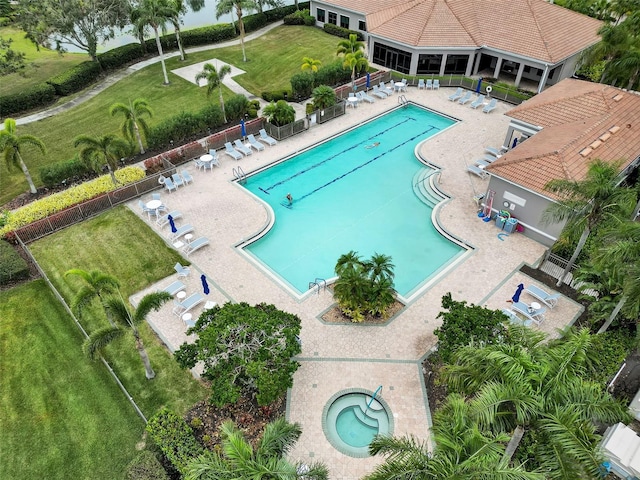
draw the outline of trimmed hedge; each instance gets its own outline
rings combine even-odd
[[[13,280],[19,280],[28,278],[29,274],[29,268],[27,263],[15,250],[9,243],[3,240],[0,240],[0,285],[7,283]]]
[[[174,467],[182,474],[186,474],[186,466],[191,459],[195,458],[204,453],[205,449],[200,445],[195,437],[191,428],[183,419],[165,407],[152,417],[149,421],[146,428],[151,437]]]
[[[91,171],[77,156],[69,160],[58,162],[41,167],[39,172],[42,183],[47,187],[54,187],[68,180],[85,175]]]
[[[235,30],[232,24],[226,23],[210,26],[197,28],[181,32],[181,39],[185,48],[192,46],[202,45],[212,43],[216,43],[232,39],[236,36]],[[155,40],[154,42],[154,50],[155,48]]]
[[[47,83],[40,83],[15,94],[10,95],[0,96],[0,114],[5,118],[13,114],[50,104],[55,100],[56,96],[55,88],[51,85]]]
[[[298,10],[293,13],[286,16],[283,20],[285,25],[302,25],[311,26],[315,25],[315,17],[311,16],[309,10],[308,9],[304,10]]]
[[[84,88],[95,81],[100,74],[101,68],[98,62],[86,61],[64,72],[49,79],[47,82],[54,87],[56,94],[64,96],[74,93]]]
[[[261,97],[266,101],[269,102],[281,100],[284,100],[286,95],[286,98],[288,100],[293,98],[292,91],[288,90],[277,90],[273,91],[265,91],[261,93]]]
[[[133,61],[143,57],[144,53],[142,47],[139,43],[131,43],[110,50],[106,52],[97,55],[98,61],[104,70],[111,70],[116,69]]]
[[[329,23],[325,23],[323,28],[326,33],[336,36],[344,38],[348,38],[352,34],[356,34],[358,41],[363,41],[365,36],[360,32],[351,30],[335,25]]]
[[[243,18],[245,33],[256,31],[270,23],[267,17],[264,13],[258,13],[249,15]],[[237,26],[237,22],[235,22],[237,30],[239,31],[239,28]]]

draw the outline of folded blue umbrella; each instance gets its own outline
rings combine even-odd
[[[170,224],[172,234],[177,232],[177,229],[175,225],[173,217],[171,215],[167,215],[169,216],[167,217]]]
[[[205,295],[207,295],[211,292],[210,291],[206,277],[205,273],[201,275],[201,280],[203,287],[203,291]]]
[[[520,298],[520,296],[524,288],[524,286],[521,282],[517,287],[517,289],[512,298],[512,302],[514,303],[518,303]]]

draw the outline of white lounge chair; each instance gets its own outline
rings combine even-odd
[[[175,241],[185,234],[190,233],[194,231],[194,227],[190,224],[186,224],[178,228],[176,232],[172,232],[170,235],[171,241]]]
[[[178,173],[174,173],[171,177],[173,181],[177,188],[178,187],[185,185],[184,179]]]
[[[528,320],[523,320],[519,317],[518,317],[516,313],[509,309],[504,308],[506,309],[502,309],[502,313],[506,316],[507,316],[509,320],[512,324],[519,325],[529,326],[533,323],[532,320],[526,319]]]
[[[467,171],[476,175],[483,179],[487,177],[489,174],[485,170],[474,165],[471,165],[467,167]]]
[[[386,99],[388,96],[385,92],[379,89],[380,88],[374,85],[373,88],[372,95],[382,99]]]
[[[174,184],[170,178],[165,178],[164,182],[163,183],[164,187],[171,193],[173,190],[177,190],[177,186]]]
[[[491,163],[481,159],[479,159],[474,162],[475,167],[476,166],[482,168],[484,168],[490,165],[490,164]]]
[[[483,113],[489,113],[496,108],[497,104],[497,100],[495,99],[491,99],[489,103],[482,109]]]
[[[195,307],[201,303],[205,301],[205,297],[198,292],[197,292],[184,299],[182,302],[174,301],[175,305],[173,312],[175,315],[179,317],[188,312]]]
[[[169,219],[168,217],[170,216],[175,220],[182,217],[182,213],[180,211],[174,210],[176,211],[169,212],[169,213],[158,218],[156,222],[158,226],[162,228],[163,227],[169,224]]]
[[[485,99],[485,95],[481,94],[482,95],[478,95],[478,96],[470,105],[471,108],[474,109],[478,108],[479,106],[483,105]]]
[[[522,302],[517,302],[512,305],[512,310],[523,316],[527,319],[531,320],[537,324],[540,324],[544,319],[544,313],[548,310],[544,307],[539,308],[541,309],[534,310],[528,305]]]
[[[252,154],[252,150],[244,145],[240,139],[237,139],[234,141],[235,149],[241,153],[245,156],[253,155]]]
[[[433,89],[433,80],[431,79],[427,79],[426,82],[426,89]]]
[[[498,158],[503,154],[503,150],[501,149],[497,149],[493,147],[489,146],[485,147],[484,148],[485,152],[497,158]]]
[[[249,134],[247,137],[250,146],[258,151],[262,151],[266,148],[265,147],[262,143],[258,142],[253,134]]]
[[[433,88],[434,90],[438,89],[439,90],[440,83],[439,79],[434,79],[433,82]]]
[[[365,92],[363,91],[361,91],[356,94],[360,101],[360,102],[365,101],[369,103],[374,103],[375,101],[374,99]]]
[[[456,101],[460,99],[463,95],[463,89],[460,87],[458,87],[456,91],[451,95],[448,98],[449,101]]]
[[[185,185],[189,183],[193,183],[193,178],[189,173],[187,170],[183,170],[180,172],[180,176],[183,178]]]
[[[241,153],[234,149],[230,142],[225,142],[225,153],[230,156],[235,160],[239,160],[243,158],[243,156]]]
[[[476,160],[476,162],[482,161],[488,164],[490,164],[497,160],[497,158],[490,155],[483,155],[482,157]]]
[[[270,146],[277,144],[277,141],[272,137],[268,135],[265,129],[260,129],[259,132],[260,136],[260,140],[266,143]]]
[[[178,262],[177,262],[174,267],[175,270],[178,275],[179,278],[182,277],[186,278],[189,274],[191,269],[187,266],[183,266]]]
[[[425,80],[423,79],[419,79],[418,82],[418,89],[426,89]]]
[[[550,294],[535,285],[529,285],[524,291],[539,300],[546,305],[551,309],[552,309],[556,306],[558,301],[561,296],[562,295],[558,293]]]
[[[166,292],[173,296],[175,295],[186,288],[185,284],[178,280],[177,280],[161,290],[161,291]]]
[[[199,237],[199,238],[186,245],[183,250],[183,253],[188,256],[204,246],[209,245],[209,239],[205,237]]]
[[[389,96],[391,96],[394,92],[394,90],[386,86],[384,82],[380,82],[379,87],[382,92],[385,93]]]
[[[459,104],[464,105],[470,101],[471,101],[472,94],[471,91],[467,91],[462,98],[461,97],[458,101]]]

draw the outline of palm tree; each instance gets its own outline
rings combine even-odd
[[[353,271],[363,271],[363,262],[359,255],[353,250],[345,254],[341,255],[337,261],[335,268],[335,271],[338,276],[341,276]]]
[[[550,479],[597,478],[602,461],[597,451],[599,438],[595,432],[595,422],[610,423],[628,420],[629,415],[623,404],[613,399],[603,386],[588,380],[589,374],[598,368],[598,359],[590,357],[592,336],[587,329],[568,331],[562,339],[544,343],[544,335],[523,327],[510,327],[508,338],[513,338],[512,342],[481,346],[472,344],[461,348],[454,353],[454,363],[446,368],[445,377],[450,391],[470,397],[470,411],[482,431],[489,430],[495,433],[508,433],[519,427],[530,433],[531,438],[536,439],[532,451],[537,462]]]
[[[255,0],[256,8],[259,13],[263,13],[263,9],[265,5],[269,6],[274,8],[282,6],[281,2],[278,0]],[[296,8],[298,11],[297,0],[295,0]]]
[[[3,154],[8,169],[16,168],[20,168],[26,177],[31,193],[36,194],[37,190],[27,166],[22,157],[22,149],[26,146],[32,146],[38,149],[43,155],[47,153],[44,143],[39,139],[32,135],[17,135],[16,121],[10,117],[4,120],[4,129],[0,131],[0,150]]]
[[[310,57],[303,57],[302,61],[301,70],[304,71],[317,72],[321,64],[321,61]]]
[[[350,34],[348,39],[344,39],[338,42],[337,55],[345,55],[348,53],[354,53],[358,51],[363,51],[365,47],[364,42],[358,40],[356,34]]]
[[[80,318],[84,309],[93,299],[97,298],[104,307],[105,294],[114,294],[119,286],[118,280],[114,277],[97,270],[87,271],[80,269],[71,269],[64,273],[64,277],[79,276],[85,283],[75,295],[71,303],[71,308],[75,311],[77,316]],[[107,312],[108,320],[113,324],[109,312]]]
[[[426,445],[411,437],[396,438],[387,436],[376,436],[369,446],[371,455],[384,455],[387,461],[377,467],[374,472],[364,477],[364,480],[457,479],[484,479],[543,480],[544,474],[528,472],[520,465],[510,466],[504,452],[509,436],[504,433],[483,432],[473,420],[469,405],[460,395],[450,395],[445,403],[434,416],[433,432],[435,447],[433,452],[429,452]]]
[[[393,280],[394,276],[394,272],[393,271],[394,267],[391,256],[375,253],[370,260],[364,262],[364,267],[372,281],[377,282],[384,280]]]
[[[96,138],[85,135],[80,135],[74,139],[74,147],[81,146],[80,157],[85,164],[91,166],[97,173],[102,166],[106,165],[114,185],[119,184],[114,173],[118,166],[118,162],[121,158],[129,153],[131,146],[125,141],[112,134],[108,134]]]
[[[360,50],[354,52],[350,52],[345,54],[343,63],[343,67],[351,69],[352,86],[355,86],[355,79],[356,73],[364,69],[368,68],[369,64],[362,51]]]
[[[322,464],[318,463],[310,465],[293,464],[285,458],[301,435],[301,430],[298,423],[292,424],[283,419],[279,419],[266,425],[262,437],[255,448],[250,444],[239,429],[230,421],[224,422],[221,427],[221,447],[219,453],[209,451],[198,457],[189,461],[186,468],[185,480],[198,480],[242,478],[248,479],[253,478],[291,480],[299,479],[312,480],[328,480],[328,469]]]
[[[560,197],[559,201],[550,205],[543,214],[542,220],[546,223],[555,223],[567,220],[563,233],[570,238],[575,238],[581,233],[575,250],[556,285],[560,286],[571,269],[585,244],[593,228],[604,221],[614,218],[618,215],[627,216],[635,204],[634,193],[629,189],[619,186],[617,179],[620,171],[620,163],[609,163],[596,159],[590,164],[585,178],[579,181],[563,179],[552,180],[544,188]]]
[[[333,88],[329,86],[325,85],[321,85],[312,90],[313,102],[315,109],[323,109],[332,106],[336,104],[336,94]]]
[[[219,101],[223,115],[224,123],[227,123],[224,102],[221,87],[225,76],[231,73],[231,67],[228,65],[224,65],[217,69],[210,63],[204,63],[203,70],[196,75],[195,80],[198,84],[204,78],[207,82],[207,97],[211,94],[215,88],[218,88],[219,94]]]
[[[626,88],[631,89],[636,85],[640,76],[640,38],[636,40],[635,45],[630,45],[619,58],[611,63],[611,68],[612,74],[617,79],[621,81],[627,80]]]
[[[151,379],[155,378],[155,373],[152,369],[148,355],[145,349],[137,327],[145,320],[147,315],[153,310],[157,311],[163,304],[173,298],[169,293],[161,291],[148,294],[141,299],[137,308],[133,311],[125,304],[122,295],[106,297],[105,305],[115,321],[115,326],[104,327],[91,334],[83,345],[83,350],[88,357],[94,359],[109,344],[115,340],[121,338],[127,333],[131,333],[134,337],[136,347],[145,368],[146,378]]]
[[[243,10],[248,11],[258,9],[255,0],[219,0],[216,7],[216,19],[223,15],[228,14],[234,9],[238,18],[238,25],[240,33],[240,39],[243,56],[243,62],[247,61],[244,43],[245,32],[243,18]]]
[[[166,22],[170,20],[175,13],[167,0],[141,0],[138,6],[131,11],[131,22],[139,29],[146,25],[151,26],[155,35],[156,43],[161,62],[164,78],[164,84],[168,85],[169,83],[162,46],[160,41],[159,28],[164,32]]]
[[[280,100],[277,102],[272,102],[263,108],[263,113],[269,122],[277,126],[281,126],[286,125],[295,121],[295,111],[285,100]]]
[[[186,57],[182,43],[180,33],[180,28],[181,18],[187,11],[187,6],[194,12],[198,12],[203,8],[205,3],[204,0],[187,0],[188,5],[182,0],[169,0],[169,4],[172,14],[169,19],[174,27],[176,39],[180,53],[181,61],[184,61]]]
[[[141,129],[145,136],[148,137],[149,128],[144,116],[152,117],[153,113],[148,103],[145,99],[140,98],[130,102],[128,106],[122,103],[116,103],[110,106],[110,114],[113,116],[120,114],[124,115],[123,123],[121,125],[121,130],[123,137],[131,143],[137,141],[141,154],[145,153],[140,132]]]

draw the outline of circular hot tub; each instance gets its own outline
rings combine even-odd
[[[373,438],[378,434],[392,434],[393,428],[393,423],[388,404],[378,395],[368,390],[354,388],[342,391],[332,396],[323,411],[322,424],[325,435],[332,446],[342,453],[353,457],[360,458],[369,456],[368,447]]]

